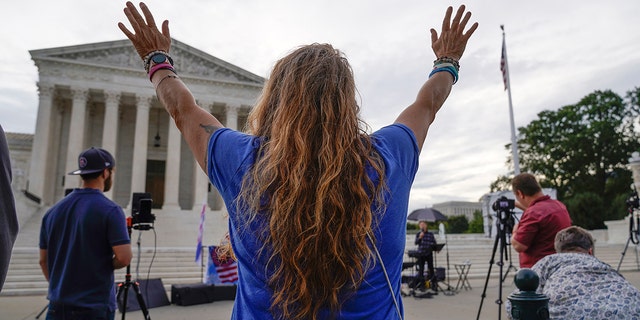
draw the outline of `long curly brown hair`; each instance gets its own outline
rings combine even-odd
[[[244,179],[239,203],[243,203],[247,224],[259,217],[268,223],[268,232],[263,232],[264,244],[260,254],[268,252],[266,270],[275,270],[269,276],[268,283],[273,292],[271,313],[285,319],[317,319],[321,309],[329,310],[333,318],[339,311],[343,301],[356,291],[375,258],[367,242],[367,234],[373,234],[379,212],[384,211],[383,194],[385,189],[383,160],[372,146],[371,138],[366,132],[367,127],[360,118],[353,72],[345,56],[329,44],[313,44],[298,48],[276,63],[259,99],[248,120],[248,127],[251,134],[264,138],[255,163]],[[367,171],[374,174],[375,180],[369,178]]]

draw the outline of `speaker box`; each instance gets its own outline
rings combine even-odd
[[[171,290],[171,303],[178,305],[185,306],[207,303],[224,300],[234,300],[237,288],[236,285],[218,285],[198,283],[194,284],[173,284]]]
[[[214,285],[214,301],[229,300],[235,300],[236,290],[237,292],[237,286],[235,285]]]
[[[143,299],[147,309],[168,305],[170,304],[161,279],[151,279],[138,281],[139,285],[141,299]],[[131,284],[128,291],[126,307],[126,311],[135,311],[141,309],[138,301],[138,297]],[[117,302],[118,310],[122,313],[124,309],[124,291],[120,292],[122,288],[118,286],[118,300]]]
[[[194,305],[198,304],[209,303],[214,301],[214,286],[209,284],[198,283],[196,284],[176,284],[172,285],[171,290],[171,302],[174,304],[184,306]]]
[[[443,267],[437,267],[435,268],[436,280],[439,281],[444,281],[446,277],[445,271],[447,270]]]

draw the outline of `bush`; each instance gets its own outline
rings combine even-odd
[[[467,233],[484,233],[484,222],[483,218],[482,213],[480,210],[476,210],[473,214],[473,219],[469,224],[469,229],[468,227]]]

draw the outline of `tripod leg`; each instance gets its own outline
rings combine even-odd
[[[42,315],[48,308],[48,303],[37,315],[35,318],[35,319],[39,319]]]
[[[616,271],[619,272],[622,262],[626,253],[628,247],[631,240],[631,237],[629,237],[627,241],[624,249],[622,253],[621,252],[621,257],[618,265]]]
[[[122,320],[125,320],[126,316],[126,311],[128,298],[129,284],[128,280],[124,281],[126,282],[120,284],[118,290],[117,296],[116,297],[116,301],[120,301],[120,296],[123,296],[122,305]]]
[[[502,282],[504,282],[510,270],[518,271],[517,270],[517,269],[513,264],[513,260],[512,256],[511,247],[509,244],[506,244],[505,249],[505,253],[507,256],[507,260],[509,260],[509,265],[503,277],[502,278]],[[507,250],[506,252],[507,249],[506,249],[508,245],[508,252]]]
[[[494,261],[495,255],[499,240],[499,236],[496,236],[489,265],[487,276],[485,280],[484,288],[481,296],[481,300],[480,305],[478,311],[476,320],[479,320],[483,304],[484,298],[486,297],[486,293],[492,267],[494,263]]]
[[[504,255],[502,254],[506,253],[506,234],[504,230],[502,230],[500,235],[501,240],[500,257],[500,261],[498,262],[499,268],[499,293],[498,298],[496,302],[498,306],[498,320],[501,320],[502,309],[503,299],[502,301],[503,283],[503,274],[502,276],[504,262],[503,261]]]
[[[149,315],[149,313],[144,300],[137,282],[134,282],[132,285],[137,298],[138,303],[143,313],[144,317],[145,320],[149,320],[151,319]]]

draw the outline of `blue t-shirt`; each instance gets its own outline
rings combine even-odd
[[[236,211],[235,201],[239,194],[244,175],[249,171],[255,161],[261,138],[224,128],[215,131],[209,142],[208,169],[209,178],[220,192],[226,204],[229,215],[229,228],[232,246],[238,261],[238,289],[231,319],[272,319],[269,309],[271,304],[272,292],[267,283],[269,276],[264,269],[267,261],[261,261],[257,251],[263,246],[255,237],[249,235],[255,230],[264,230],[269,227],[262,221],[255,220],[250,227],[250,232],[240,232],[243,227],[236,222],[242,220],[244,213]],[[396,298],[400,300],[401,273],[406,237],[406,219],[410,189],[418,167],[419,150],[413,132],[404,125],[396,124],[377,130],[372,136],[373,146],[384,160],[388,203],[378,228],[374,230],[377,246],[388,273]],[[381,265],[377,261],[375,267],[368,271],[362,284],[356,293],[344,303],[339,315],[340,319],[392,319],[398,316]]]
[[[86,189],[76,189],[48,210],[42,220],[39,247],[47,250],[48,269],[50,278],[49,283],[48,298],[51,302],[96,309],[108,309],[113,312],[116,306],[112,247],[130,243],[124,212],[121,207],[104,196],[102,192],[96,189],[84,188]]]

